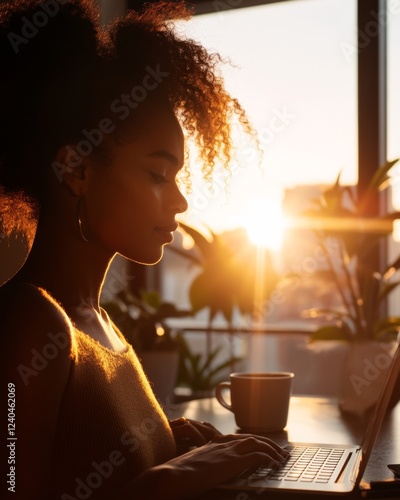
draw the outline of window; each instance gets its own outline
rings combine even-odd
[[[194,192],[189,198],[191,209],[183,221],[198,227],[209,227],[228,236],[236,227],[245,227],[252,238],[270,249],[276,266],[282,273],[306,262],[307,250],[302,241],[282,249],[282,203],[290,203],[293,212],[300,211],[307,200],[319,194],[323,186],[332,184],[340,171],[342,183],[361,187],[387,155],[390,160],[400,156],[400,2],[396,0],[325,0],[257,1],[216,0],[206,3],[207,14],[197,16],[187,25],[180,25],[180,29],[206,46],[232,61],[233,66],[225,65],[223,72],[229,89],[242,103],[258,131],[261,145],[265,151],[261,169],[256,165],[246,143],[240,143],[239,169],[233,175],[230,196],[226,197],[222,183],[217,182],[215,191],[210,195],[195,177]],[[247,346],[247,358],[252,360],[249,369],[288,369],[302,373],[306,365],[310,379],[295,380],[295,392],[322,392],[335,395],[338,387],[316,387],[313,379],[313,360],[308,355],[298,358],[302,345],[287,337],[285,346],[272,337],[255,336]],[[162,264],[163,292],[167,299],[187,305],[188,289],[195,272],[167,250]],[[318,305],[315,290],[304,290],[295,297],[280,304],[266,320],[281,325],[299,325],[299,313],[303,308]],[[381,52],[375,65],[374,49],[383,38],[376,35],[378,25],[388,30],[387,52]],[[386,76],[388,85],[387,122],[381,119],[386,113],[386,100],[377,101],[374,95]],[[396,169],[391,202],[400,211],[400,183],[395,180],[400,174],[400,166]],[[398,243],[389,242],[389,262],[398,252]],[[395,297],[389,307],[398,314],[400,297]],[[377,68],[385,63],[387,54],[387,68],[380,74]],[[317,364],[325,364],[323,353],[319,353]],[[387,126],[387,144],[384,140]]]
[[[183,32],[232,61],[233,67],[226,65],[222,69],[229,90],[243,105],[257,129],[264,156],[261,171],[247,148],[241,148],[240,167],[233,178],[231,195],[227,201],[221,185],[213,198],[207,198],[202,188],[195,185],[194,194],[189,199],[191,209],[187,215],[188,222],[207,225],[215,230],[222,231],[244,225],[251,214],[257,201],[265,212],[258,221],[259,233],[269,231],[268,209],[280,207],[285,188],[301,185],[332,183],[340,170],[344,182],[353,184],[357,182],[357,97],[356,92],[357,52],[355,48],[356,16],[356,0],[299,0],[216,12],[197,16],[180,26]],[[273,249],[277,241],[266,241]]]
[[[322,185],[333,184],[340,171],[342,183],[357,184],[357,39],[356,0],[296,0],[229,10],[218,10],[220,3],[214,2],[216,10],[210,13],[196,16],[188,23],[177,23],[180,31],[231,61],[222,68],[229,92],[239,99],[257,129],[260,143],[264,153],[261,169],[252,153],[251,146],[241,137],[238,168],[234,170],[229,196],[225,192],[223,182],[217,183],[214,193],[208,193],[200,182],[195,181],[192,195],[188,197],[190,209],[184,217],[184,222],[203,229],[207,227],[218,233],[231,231],[244,226],[254,243],[265,245],[271,252],[278,272],[283,273],[296,266],[305,266],[307,248],[296,248],[295,255],[291,255],[288,248],[282,250],[284,221],[282,210],[283,201],[289,197],[293,212],[300,211],[311,197],[318,195]],[[188,273],[167,251],[163,266],[164,295],[181,303],[187,300]],[[312,305],[306,302],[312,298],[305,292],[281,305],[269,316],[268,321],[290,322],[294,326],[305,322],[299,318],[301,310]]]

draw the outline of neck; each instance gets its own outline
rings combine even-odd
[[[34,242],[28,258],[19,272],[13,279],[28,282],[46,289],[72,315],[86,305],[99,311],[99,301],[102,287],[107,270],[113,258],[112,254],[94,242],[85,242],[80,236],[76,229],[62,226],[51,217],[41,217],[38,226]]]

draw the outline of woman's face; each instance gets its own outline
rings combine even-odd
[[[147,112],[146,117],[134,133],[133,141],[114,145],[111,153],[111,163],[104,167],[90,164],[86,171],[87,180],[84,195],[83,224],[90,240],[95,242],[108,251],[117,252],[132,260],[147,264],[156,263],[162,257],[164,245],[171,242],[173,238],[172,234],[176,227],[175,216],[187,209],[187,202],[176,185],[176,177],[184,162],[184,138],[177,119],[171,111],[151,108],[151,112]]]

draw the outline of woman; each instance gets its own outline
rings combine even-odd
[[[98,25],[98,13],[87,1],[22,1],[3,6],[0,11],[1,81],[0,179],[3,231],[17,230],[35,238],[28,257],[21,270],[0,289],[0,328],[4,342],[5,385],[16,394],[15,498],[30,499],[112,498],[118,500],[131,498],[178,499],[201,493],[241,473],[246,468],[284,460],[287,453],[266,438],[243,435],[223,436],[210,425],[181,419],[169,423],[154,397],[133,350],[126,343],[98,302],[108,265],[117,253],[137,262],[152,264],[161,259],[164,245],[172,241],[176,215],[186,210],[187,204],[178,187],[177,178],[187,179],[183,130],[197,142],[204,165],[204,178],[210,180],[215,162],[220,159],[228,166],[231,148],[229,119],[236,116],[247,131],[251,131],[240,105],[227,94],[214,70],[219,58],[208,54],[200,45],[179,38],[165,19],[189,16],[183,4],[153,6],[140,16],[132,13],[103,32]],[[188,442],[186,453],[177,455],[177,443]]]

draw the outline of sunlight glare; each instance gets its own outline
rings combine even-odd
[[[156,326],[156,332],[157,336],[161,337],[162,336],[165,334],[165,331],[163,327],[160,323],[157,323]]]
[[[395,219],[393,222],[393,240],[396,242],[400,242],[400,219]]]
[[[282,248],[283,238],[287,223],[279,200],[263,199],[256,199],[249,204],[243,215],[244,216],[242,225],[244,226],[248,234],[249,238],[255,245],[265,247],[271,250],[278,250]]]

